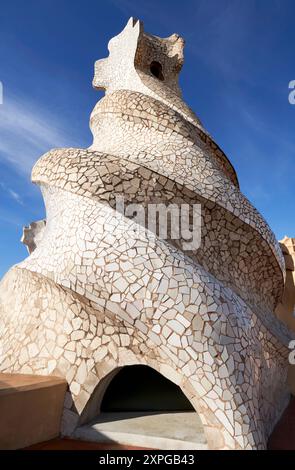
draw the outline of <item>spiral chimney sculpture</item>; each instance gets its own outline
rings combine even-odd
[[[183,62],[184,40],[176,34],[164,39],[145,33],[141,22],[131,18],[122,32],[108,43],[109,57],[95,62],[94,87],[105,90],[105,95],[96,105],[89,120],[94,142],[89,149],[54,149],[42,156],[33,168],[32,181],[40,186],[45,201],[47,220],[38,225],[38,241],[26,228],[26,236],[30,241],[30,256],[7,273],[0,285],[0,371],[60,375],[69,382],[69,394],[65,404],[62,433],[70,435],[78,424],[93,417],[91,401],[95,395],[98,401],[107,380],[119,367],[141,363],[150,366],[178,385],[197,411],[203,423],[209,449],[265,449],[269,434],[288,402],[289,394],[286,382],[290,333],[274,314],[284,290],[285,265],[281,249],[267,223],[240,191],[236,172],[223,152],[204,128],[196,115],[182,100],[178,79]],[[149,207],[161,210],[187,207],[191,244],[185,233],[176,230],[171,210],[167,217],[166,237],[161,236],[148,219]],[[138,218],[138,208],[142,208],[143,217]]]

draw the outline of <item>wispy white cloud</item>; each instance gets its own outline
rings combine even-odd
[[[35,104],[18,97],[9,98],[9,96],[0,107],[0,161],[11,164],[18,172],[28,174],[31,170],[34,163],[42,153],[53,147],[59,147],[71,145],[75,145],[76,142],[66,124],[61,120],[59,116],[40,108]],[[16,196],[10,195],[16,199]]]
[[[3,191],[7,195],[10,197],[19,204],[23,206],[24,204],[23,200],[19,193],[15,190],[8,186],[2,180],[0,183],[0,187]]]
[[[18,204],[23,205],[24,205],[23,201],[20,195],[15,191],[10,188],[8,190],[9,194]]]

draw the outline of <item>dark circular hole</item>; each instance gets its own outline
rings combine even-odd
[[[162,66],[159,62],[155,61],[152,61],[150,65],[150,70],[153,76],[154,76],[158,79],[162,81],[164,80],[164,77],[162,71]]]

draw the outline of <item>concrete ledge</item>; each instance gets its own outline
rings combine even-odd
[[[21,448],[57,437],[60,431],[60,424],[63,407],[65,393],[67,388],[67,382],[63,379],[51,376],[44,376],[21,374],[0,374],[0,449],[16,449]]]
[[[102,413],[95,422],[77,428],[74,434],[74,438],[89,441],[103,443],[118,443],[116,444],[139,446],[163,450],[206,450],[208,448],[202,425],[196,412],[176,412],[174,413]]]

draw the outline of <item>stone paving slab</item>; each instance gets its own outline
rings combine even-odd
[[[207,445],[201,421],[196,412],[154,413],[138,413],[103,413],[94,421],[88,425],[81,426],[76,431],[74,437],[80,439],[87,441],[101,442],[114,442],[125,445],[130,445],[152,447],[163,450],[192,449],[202,450],[207,449]]]

